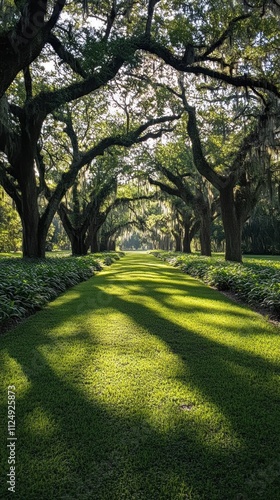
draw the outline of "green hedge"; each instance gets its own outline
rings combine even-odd
[[[114,260],[118,260],[122,254],[121,252],[113,252],[88,255],[81,257],[53,257],[41,260],[6,258],[0,259],[0,324],[5,325],[8,320],[22,318],[34,312],[56,297],[67,289],[82,281],[89,279],[97,271],[101,270],[104,265],[110,265]]]
[[[194,277],[198,278],[222,291],[230,291],[234,293],[245,302],[253,306],[259,306],[266,309],[274,314],[280,315],[280,263],[268,260],[248,259],[248,261],[242,264],[234,263],[226,261],[221,257],[206,257],[194,255],[179,254],[172,252],[152,252],[152,254],[178,267],[184,272]]]

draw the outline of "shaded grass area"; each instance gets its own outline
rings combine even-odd
[[[280,498],[280,341],[278,331],[253,312],[232,302],[217,292],[146,254],[130,254],[94,278],[73,288],[14,330],[0,339],[2,375],[1,382],[1,423],[7,419],[6,387],[12,384],[16,385],[17,453],[16,476],[16,499],[143,499],[198,500]],[[1,470],[8,473],[5,424],[1,433]],[[1,483],[0,498],[8,498],[5,479]]]

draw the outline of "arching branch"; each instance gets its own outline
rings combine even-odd
[[[1,53],[0,68],[0,97],[3,95],[18,73],[29,65],[40,53],[46,42],[48,36],[58,19],[61,12],[65,6],[66,0],[56,0],[49,20],[45,20],[48,7],[51,2],[47,0],[27,0],[21,12],[21,17],[13,29],[1,34],[0,39],[0,49]]]
[[[68,64],[75,73],[79,75],[83,78],[86,79],[88,75],[87,74],[83,69],[78,59],[73,56],[70,52],[66,50],[61,41],[52,33],[50,33],[48,37],[47,41],[53,48],[56,53],[64,63]]]

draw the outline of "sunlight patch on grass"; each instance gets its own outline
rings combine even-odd
[[[55,309],[68,304],[74,300],[78,300],[79,299],[81,294],[78,292],[76,288],[69,290],[62,295],[61,295],[47,305],[46,308]]]
[[[52,416],[47,414],[47,412],[41,407],[35,407],[32,411],[25,416],[24,421],[24,425],[27,430],[32,434],[33,438],[37,436],[42,439],[45,437],[53,435],[58,429],[58,427],[53,420]]]
[[[272,334],[276,330],[265,322],[261,316],[249,309],[238,305],[230,301],[217,292],[203,286],[203,298],[190,296],[188,293],[183,295],[168,293],[168,289],[164,288],[160,289],[160,297],[147,295],[137,296],[137,303],[151,311],[156,310],[158,318],[166,319],[173,323],[173,328],[169,324],[170,328],[176,336],[176,328],[180,327],[212,340],[219,344],[230,347],[234,347],[272,361],[279,361],[279,342],[275,342],[274,334],[269,340],[266,333],[270,330]],[[135,295],[126,292],[126,287],[122,287],[122,298],[125,302],[133,304],[135,300]],[[108,314],[108,322],[113,325],[117,324],[114,310]],[[215,301],[206,295],[212,296],[216,294]],[[188,283],[196,280],[189,278]],[[112,302],[115,296],[111,293]],[[162,296],[164,291],[164,299]]]
[[[142,329],[127,316],[116,311],[107,313],[105,316],[96,311],[89,314],[80,328],[83,333],[82,339],[73,337],[74,344],[70,343],[71,335],[69,337],[69,345],[65,342],[61,345],[44,346],[41,351],[50,367],[59,378],[65,379],[74,387],[78,388],[88,402],[93,402],[119,418],[139,418],[158,433],[166,435],[188,426],[201,442],[202,446],[206,441],[209,448],[220,446],[224,449],[238,449],[241,445],[237,435],[231,428],[230,423],[214,403],[206,400],[204,394],[187,382],[191,375],[191,370],[181,357],[173,353],[166,343],[151,335],[149,331]],[[71,333],[70,323],[65,321],[62,327],[64,332],[68,329]],[[226,440],[220,439],[226,435]]]
[[[87,349],[82,341],[75,340],[75,337],[69,336],[68,341],[56,342],[52,345],[41,347],[40,351],[49,368],[58,376],[74,377],[74,382],[79,376],[79,371],[86,362],[87,360]]]
[[[17,398],[24,397],[26,393],[30,387],[30,382],[24,372],[20,363],[9,354],[8,350],[4,349],[0,354],[1,378],[1,385],[7,389],[9,388],[7,386],[16,385],[16,390]],[[7,393],[2,395],[6,401],[7,397]]]

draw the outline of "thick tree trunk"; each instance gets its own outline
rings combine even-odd
[[[116,249],[116,241],[111,239],[110,238],[109,243],[107,249],[107,250],[111,251],[115,251]]]
[[[58,213],[60,217],[63,226],[66,232],[71,244],[72,255],[86,255],[88,250],[88,246],[86,242],[86,235],[85,230],[81,228],[77,228],[73,227],[69,218],[66,211],[66,208],[61,204],[58,209]]]
[[[116,243],[114,239],[112,239],[110,235],[102,235],[102,236],[99,243],[99,251],[114,251],[116,246]]]
[[[94,230],[94,228],[91,234],[91,241],[90,245],[91,249],[91,253],[96,253],[100,251],[100,248],[98,238],[98,230]]]
[[[39,244],[38,231],[39,218],[37,212],[31,208],[31,204],[27,204],[23,209],[22,218],[22,245],[23,257],[32,258],[37,258],[41,257],[44,258],[45,254],[45,249]]]
[[[211,256],[211,219],[210,208],[207,202],[203,208],[201,212],[200,219],[200,237],[201,251],[201,255],[207,256]]]
[[[183,252],[186,253],[191,253],[191,242],[190,229],[190,225],[189,223],[185,223],[184,228],[183,246]]]
[[[99,246],[100,251],[105,251],[109,249],[110,239],[110,234],[106,232],[106,233],[101,231],[100,233],[100,237]]]
[[[164,239],[161,238],[159,242],[159,244],[158,248],[161,250],[165,250]]]
[[[178,232],[177,234],[175,231],[172,233],[175,241],[175,252],[181,252],[182,250],[182,241],[181,236]]]
[[[71,244],[72,255],[86,255],[88,250],[87,246],[85,242],[85,237],[81,232],[75,231],[74,230],[70,239],[71,243]]]
[[[169,251],[171,248],[171,244],[169,236],[166,235],[164,238],[164,250]]]
[[[241,217],[237,214],[235,202],[234,197],[233,187],[231,184],[220,190],[220,199],[222,219],[225,233],[226,246],[225,259],[231,261],[238,262],[242,262],[241,240],[242,230],[243,225],[241,221]]]
[[[175,241],[175,252],[182,252],[182,236],[180,231],[173,230],[172,233],[172,235]]]
[[[41,234],[39,234],[39,225],[40,219],[37,200],[37,188],[35,175],[33,167],[33,159],[25,158],[20,159],[22,163],[21,168],[21,176],[19,179],[21,194],[21,215],[20,213],[22,224],[22,245],[23,257],[34,258],[45,257],[45,242]]]
[[[100,242],[99,247],[101,252],[104,251],[108,250],[109,248],[109,239],[107,238],[102,238]]]
[[[191,244],[190,237],[189,233],[187,233],[185,232],[183,240],[183,253],[187,253],[190,254],[191,252]]]
[[[159,241],[155,240],[153,240],[153,249],[158,250],[160,249],[160,245]]]

